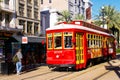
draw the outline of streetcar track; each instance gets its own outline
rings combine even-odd
[[[82,72],[77,74],[77,72],[76,75],[72,73],[74,73],[76,72],[70,72],[66,74],[60,75],[61,76],[57,75],[57,77],[54,77],[48,80],[56,80],[62,78],[64,79],[62,80],[70,80],[74,79],[74,78],[79,76],[80,75],[84,75],[84,74],[96,69],[97,69],[102,66],[109,65],[105,63],[107,62],[105,62],[99,65],[94,66],[90,68],[87,69],[89,70],[85,69],[86,70]],[[52,73],[54,73],[54,71],[51,71],[47,72],[40,74],[29,77],[22,79],[20,80],[24,80],[37,77],[45,75]],[[92,80],[96,80],[108,73],[111,71],[108,71],[104,73],[99,76],[96,77]],[[73,74],[73,75],[69,77],[69,75],[71,75],[72,74]]]
[[[105,65],[105,64],[107,62],[103,63],[99,65],[93,66],[94,67],[96,67],[87,71],[85,69],[85,71],[78,74],[72,76],[68,78],[69,77],[62,79],[65,80],[70,80],[75,79],[73,78],[80,76],[78,75],[82,75],[93,70],[97,69],[97,68],[102,66]],[[91,67],[91,68],[92,68],[93,67]],[[88,69],[89,69],[89,68],[88,67]],[[97,77],[96,76],[96,78],[97,78]]]
[[[66,80],[66,79],[69,80],[79,76],[79,75],[84,74],[95,69],[96,69],[101,66],[106,65],[104,63],[99,66],[95,65],[97,66],[92,66],[96,68],[91,69],[88,71],[83,72],[81,73],[68,78],[63,79]],[[32,76],[25,78],[24,78],[20,80],[24,80],[37,77],[40,76],[52,73],[54,73],[54,71],[51,72],[50,70],[49,72],[47,72],[40,74]],[[71,72],[69,73],[55,77],[49,80],[54,80],[62,77],[67,76],[76,72]],[[94,79],[95,80],[97,77]],[[89,69],[89,68],[88,67],[88,69]]]
[[[72,72],[62,75],[55,77],[49,80],[54,80],[58,78],[60,78],[64,76],[70,75],[71,74],[75,72]]]
[[[51,73],[52,73],[54,72],[49,72],[51,71],[40,74],[32,76],[26,78],[20,79],[23,80],[24,80],[36,77],[44,75]]]
[[[109,73],[111,71],[108,71],[94,78],[93,80],[96,80]]]

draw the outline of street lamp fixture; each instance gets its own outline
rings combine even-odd
[[[104,29],[105,27],[105,10],[103,5],[101,9],[102,10],[101,14],[102,12],[102,24]]]

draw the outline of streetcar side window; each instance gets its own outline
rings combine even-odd
[[[102,36],[98,35],[88,34],[87,36],[88,48],[101,48],[102,46]]]
[[[64,32],[64,48],[72,48],[72,32]]]
[[[56,32],[58,33],[54,33],[54,48],[61,49],[62,47],[62,33],[60,32]]]

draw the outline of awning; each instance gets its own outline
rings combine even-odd
[[[11,36],[19,42],[22,43],[22,37],[27,37],[28,39],[28,43],[42,43],[44,41],[45,44],[46,42],[46,38],[44,37],[31,36],[24,36],[16,35]]]

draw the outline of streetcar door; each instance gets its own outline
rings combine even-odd
[[[83,50],[83,34],[81,33],[76,33],[76,64],[80,64],[84,63],[84,58],[83,55],[84,57]]]

